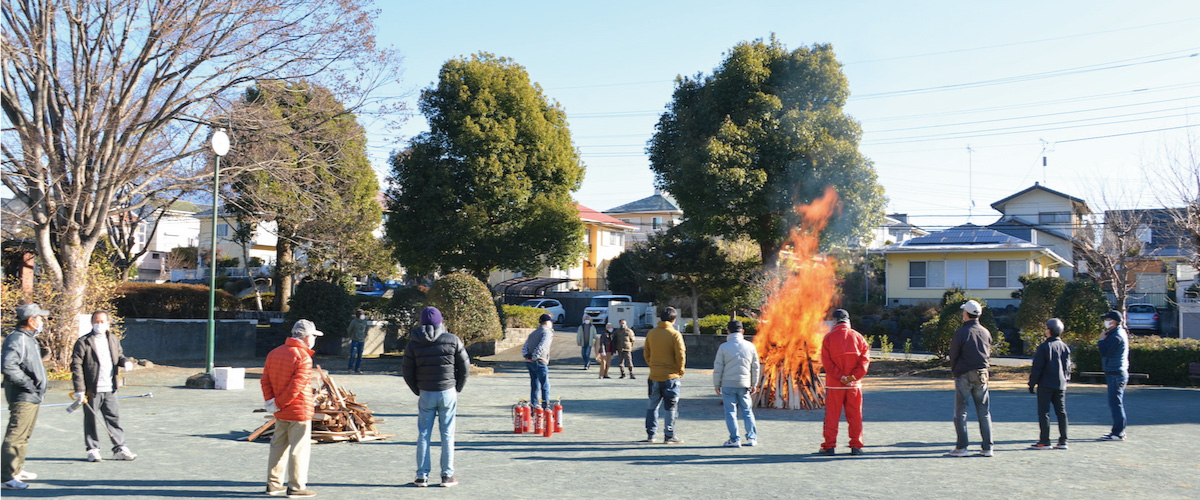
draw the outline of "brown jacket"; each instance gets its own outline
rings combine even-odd
[[[95,344],[95,332],[90,332],[77,340],[73,349],[71,364],[72,379],[75,392],[84,392],[89,395],[95,394],[100,376],[107,376],[112,378],[113,393],[117,391],[118,385],[117,380],[118,368],[128,360],[124,355],[119,339],[110,331],[105,333],[108,341],[109,349],[108,353],[97,352]],[[99,373],[100,368],[99,355],[111,355],[112,366],[111,373],[105,374]]]
[[[618,327],[613,330],[613,350],[616,352],[631,352],[635,346],[635,334],[633,330],[627,327],[623,328]]]

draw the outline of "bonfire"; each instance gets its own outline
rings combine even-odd
[[[821,341],[827,330],[824,321],[833,304],[837,282],[835,273],[836,261],[818,252],[819,237],[838,204],[837,193],[828,187],[824,194],[810,204],[795,208],[802,221],[798,227],[792,230],[780,267],[781,277],[763,310],[759,329],[754,339],[762,366],[762,372],[754,402],[757,407],[796,409],[819,409],[824,407],[824,382],[819,374]]]

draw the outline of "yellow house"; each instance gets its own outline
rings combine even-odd
[[[607,210],[603,213],[635,227],[626,239],[626,246],[630,246],[638,242],[645,242],[649,233],[665,230],[671,225],[677,225],[682,221],[683,212],[671,196],[656,188],[652,196],[644,198]]]
[[[1021,275],[1058,276],[1060,268],[1070,268],[1071,264],[1048,247],[1039,245],[984,227],[967,224],[884,247],[878,250],[886,259],[887,306],[911,305],[938,302],[946,291],[957,287],[962,289],[969,295],[985,299],[990,307],[1004,307],[1008,305],[1019,305],[1020,300],[1012,298],[1012,293],[1022,287],[1018,279]]]
[[[596,211],[585,206],[577,204],[579,216],[585,227],[584,241],[586,248],[583,259],[576,265],[567,269],[544,269],[536,275],[542,277],[567,279],[569,283],[559,286],[588,291],[607,291],[606,279],[608,263],[625,250],[627,236],[637,228],[633,225]],[[523,275],[512,271],[503,270],[491,272],[487,283],[492,286]]]

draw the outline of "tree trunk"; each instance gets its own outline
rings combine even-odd
[[[57,304],[41,304],[44,308],[48,306],[59,317],[53,318],[55,326],[42,333],[48,337],[43,341],[49,352],[48,364],[50,368],[65,370],[69,368],[70,359],[74,343],[79,335],[76,319],[77,314],[85,314],[85,298],[87,291],[89,261],[92,252],[83,245],[69,243],[61,246],[60,251],[63,275],[62,289],[63,293],[62,301]]]
[[[700,296],[699,288],[697,284],[692,284],[690,287],[691,311],[692,315],[693,333],[700,334],[700,326],[698,321],[699,317],[698,312],[698,304]]]
[[[780,254],[782,246],[779,242],[773,241],[759,241],[760,255],[763,265],[764,272],[769,275],[778,270],[779,264]]]
[[[294,269],[293,250],[293,243],[283,238],[278,238],[276,245],[276,265],[274,270],[275,278],[275,309],[282,312],[286,312],[290,310],[288,303],[291,295]]]

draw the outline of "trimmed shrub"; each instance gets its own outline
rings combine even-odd
[[[285,316],[289,333],[293,322],[306,318],[313,322],[318,330],[322,331],[326,337],[340,338],[346,336],[346,331],[357,303],[352,295],[345,290],[341,285],[324,281],[303,281],[296,287],[296,291],[289,301],[290,309]]]
[[[440,277],[429,290],[427,305],[436,307],[441,311],[447,330],[460,337],[466,346],[479,342],[497,340],[504,336],[493,297],[484,282],[467,273],[457,272]]]
[[[262,305],[264,311],[272,311],[275,294],[272,292],[261,292],[260,294]],[[242,310],[257,310],[257,305],[255,301],[255,295],[252,293],[240,300]]]
[[[422,286],[404,287],[395,289],[392,297],[382,312],[386,318],[396,323],[401,331],[406,333],[419,323],[419,314],[427,299],[426,293],[428,288]]]
[[[119,285],[116,292],[123,296],[114,301],[116,315],[127,318],[199,319],[208,317],[209,293],[209,286],[174,283],[135,283],[127,282]],[[216,305],[218,310],[242,310],[241,304],[231,294],[220,289],[216,290]]]
[[[1095,282],[1084,280],[1076,280],[1066,284],[1055,305],[1054,314],[1063,321],[1065,327],[1062,339],[1069,343],[1086,344],[1096,342],[1104,326],[1099,317],[1111,308],[1103,292]]]
[[[1173,338],[1130,336],[1129,372],[1149,374],[1149,384],[1187,386],[1191,383],[1188,374],[1189,363],[1200,362],[1200,340],[1192,339],[1177,339]],[[1072,358],[1076,365],[1076,372],[1101,371],[1100,355],[1096,343],[1092,343],[1072,345]]]
[[[1054,316],[1054,308],[1067,284],[1066,280],[1056,277],[1039,277],[1035,275],[1022,275],[1019,279],[1023,286],[1020,295],[1021,302],[1017,314],[1016,326],[1022,333],[1022,339],[1026,341],[1026,351],[1029,351],[1028,341],[1025,337],[1025,332],[1037,332],[1042,335],[1046,321]]]
[[[944,302],[938,317],[922,326],[922,347],[940,358],[948,358],[951,341],[955,332],[963,323],[961,306],[969,300],[975,300],[985,307],[980,318],[980,324],[991,332],[993,339],[992,356],[1004,355],[1009,347],[1002,332],[997,326],[991,310],[983,299],[966,296],[961,290],[955,289],[945,293]]]
[[[541,308],[513,305],[502,305],[505,328],[535,328],[539,326],[538,319],[543,314],[549,314],[548,310]]]
[[[700,329],[700,334],[719,335],[726,334],[726,329],[731,318],[729,315],[709,315],[699,319]],[[737,317],[737,320],[742,322],[745,335],[752,336],[757,333],[757,320],[745,317]],[[685,325],[683,333],[693,333],[693,324],[689,322]]]

